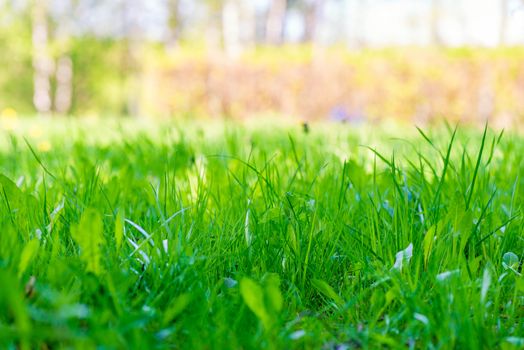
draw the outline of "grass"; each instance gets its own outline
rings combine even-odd
[[[429,130],[313,125],[307,133],[299,126],[264,126],[190,123],[152,127],[133,122],[94,124],[86,122],[62,121],[54,123],[29,120],[1,136],[0,185],[0,347],[10,349],[100,348],[173,349],[225,348],[310,349],[391,348],[443,349],[520,348],[524,345],[524,280],[521,273],[524,248],[522,204],[524,199],[523,166],[524,140],[517,134],[446,127]]]

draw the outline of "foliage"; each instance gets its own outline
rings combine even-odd
[[[203,55],[196,57],[181,50],[163,58],[154,58],[146,82],[145,108],[149,113],[162,115],[191,113],[239,118],[269,113],[285,115],[307,120],[342,119],[353,121],[393,119],[421,122],[431,122],[444,117],[448,120],[478,122],[490,117],[505,126],[521,121],[524,109],[521,87],[524,81],[524,52],[521,48],[505,49],[433,49],[401,48],[382,50],[349,51],[341,48],[312,49],[308,46],[278,48],[258,48],[245,54],[238,61],[232,62],[220,57]]]
[[[476,122],[491,118],[499,125],[506,126],[521,122],[524,111],[522,88],[524,81],[524,52],[521,48],[487,49],[448,49],[442,50],[409,48],[399,49],[350,51],[335,47],[315,51],[310,46],[260,47],[247,51],[237,60],[232,61],[221,55],[197,46],[183,46],[171,50],[149,43],[142,43],[135,57],[131,57],[128,43],[124,40],[99,38],[92,36],[70,37],[68,48],[73,64],[73,94],[71,115],[117,116],[135,114],[166,118],[175,116],[244,118],[270,114],[308,120],[329,119],[356,121],[391,119],[416,121],[422,123],[435,121],[445,116],[448,120]],[[29,28],[22,23],[9,27],[0,27],[0,50],[11,54],[0,57],[0,64],[10,68],[0,73],[0,111],[12,107],[20,114],[33,113],[31,46],[13,34],[30,39]]]

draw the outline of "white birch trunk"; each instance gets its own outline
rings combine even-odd
[[[34,71],[33,82],[33,103],[38,114],[44,116],[50,114],[52,105],[50,77],[53,69],[53,63],[48,51],[48,21],[47,16],[48,4],[46,0],[36,0],[33,2],[32,17],[32,26],[33,66]]]
[[[281,44],[284,31],[285,19],[287,7],[287,0],[272,0],[267,19],[266,26],[266,41],[271,44]]]
[[[73,64],[71,59],[68,55],[64,55],[57,60],[56,78],[55,105],[56,111],[61,114],[67,114],[71,108],[72,102],[73,69]]]
[[[236,1],[232,0],[227,0],[223,6],[222,11],[222,25],[223,41],[224,47],[226,54],[229,58],[237,58],[241,52],[240,35],[240,17],[238,5]]]

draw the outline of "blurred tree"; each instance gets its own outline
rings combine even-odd
[[[213,50],[223,49],[226,54],[231,58],[237,57],[245,46],[253,44],[255,40],[256,18],[254,5],[251,1],[243,0],[206,0],[207,17],[208,19],[206,36],[208,47]]]
[[[219,51],[221,46],[221,42],[223,38],[222,32],[223,28],[223,18],[222,20],[223,6],[224,4],[222,0],[205,0],[206,7],[207,13],[206,20],[207,18],[207,23],[205,31],[206,43],[208,47],[212,50]]]
[[[249,0],[236,0],[239,1],[240,18],[241,22],[240,35],[243,47],[249,47],[255,45],[256,41],[257,15],[256,17],[256,7],[254,2]]]
[[[41,115],[48,115],[51,111],[52,104],[51,93],[51,76],[53,68],[53,63],[49,51],[48,43],[49,39],[48,16],[48,0],[33,0],[31,4],[32,8],[32,29],[33,57],[34,81],[33,102],[37,112]]]
[[[168,7],[169,15],[168,24],[168,28],[167,47],[175,47],[178,43],[181,35],[182,27],[182,20],[180,12],[180,0],[168,0]]]
[[[22,113],[34,113],[34,106],[32,101],[33,89],[32,60],[31,52],[32,50],[31,14],[24,8],[17,8],[13,1],[0,1],[0,66],[8,68],[2,70],[0,74],[0,110],[7,108],[13,108]]]
[[[140,0],[121,0],[121,15],[122,33],[123,37],[122,44],[123,48],[121,52],[121,87],[124,91],[123,95],[127,97],[123,107],[122,113],[129,116],[136,117],[140,116],[140,106],[142,71],[144,40],[142,33],[143,29],[140,24],[140,14],[142,10],[142,5]]]
[[[221,9],[222,15],[222,30],[223,44],[225,51],[228,56],[233,58],[239,56],[241,48],[240,37],[240,12],[239,5],[237,0],[225,0],[223,4]]]
[[[271,0],[269,10],[267,17],[266,26],[266,42],[270,44],[277,45],[281,44],[283,39],[285,21],[287,10],[288,3],[287,0]]]
[[[310,1],[305,1],[306,5],[305,17],[304,34],[304,41],[316,43],[318,39],[317,29],[319,25],[319,18],[322,12],[325,0],[308,0]]]
[[[68,114],[72,105],[73,91],[73,62],[71,58],[71,48],[73,39],[71,34],[74,23],[74,16],[78,4],[78,0],[69,0],[61,5],[66,8],[54,15],[55,23],[53,42],[53,46],[55,50],[54,55],[56,58],[55,82],[54,109],[59,114]]]

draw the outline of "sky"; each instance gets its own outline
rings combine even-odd
[[[421,45],[428,44],[431,40],[431,35],[429,23],[430,1],[426,0],[363,0],[368,4],[362,8],[361,0],[347,0],[346,5],[346,17],[349,35],[364,37],[370,46],[408,45]],[[441,0],[439,32],[443,40],[450,46],[474,45],[487,46],[496,46],[499,42],[501,14],[500,0]],[[507,44],[524,44],[524,2],[508,0],[509,13],[506,32]],[[336,9],[332,8],[332,16],[336,16]]]

